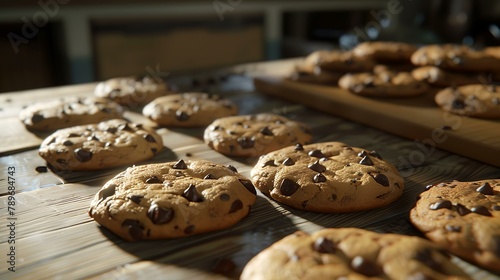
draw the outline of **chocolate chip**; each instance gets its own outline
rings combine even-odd
[[[471,208],[471,212],[474,213],[479,214],[485,216],[492,216],[492,215],[489,211],[485,206],[476,206]]]
[[[140,204],[141,200],[145,197],[141,195],[132,195],[128,198],[132,201],[137,204]]]
[[[369,156],[364,156],[359,162],[359,164],[371,166],[373,165],[373,163]]]
[[[363,150],[363,151],[360,152],[356,155],[360,157],[364,157],[368,156],[368,153],[367,152]]]
[[[284,196],[289,196],[296,192],[300,187],[297,183],[289,179],[283,179],[280,185],[280,190],[281,194],[286,195]]]
[[[452,103],[451,105],[453,109],[463,109],[467,106],[466,105],[464,101],[459,99],[455,99]]]
[[[372,175],[376,182],[381,185],[387,187],[390,185],[389,180],[384,174],[374,174],[376,175]]]
[[[336,194],[332,194],[331,199],[333,200],[331,201],[336,201],[338,197],[337,196]]]
[[[275,165],[274,160],[270,160],[266,161],[263,165],[263,167],[268,166],[276,166],[276,163]]]
[[[177,119],[177,120],[181,121],[185,121],[189,119],[189,115],[185,112],[180,110],[177,110],[175,114]]]
[[[379,155],[376,151],[372,151],[368,154],[374,157],[382,160],[382,158],[380,154]]]
[[[31,122],[35,124],[36,123],[43,121],[45,119],[43,115],[39,114],[34,114],[31,119]]]
[[[298,142],[295,146],[294,150],[299,151],[304,150],[303,146],[299,143]]]
[[[66,146],[71,146],[75,144],[72,142],[73,141],[68,140],[67,140],[63,142],[63,145]]]
[[[248,149],[254,147],[255,141],[254,137],[241,137],[237,139],[237,143],[239,144],[241,148],[246,149]]]
[[[163,208],[156,204],[152,204],[148,210],[147,214],[150,220],[155,224],[162,224],[169,223],[173,218],[175,213],[173,209],[169,208]]]
[[[320,151],[322,150],[317,149],[315,150],[313,150],[308,153],[309,156],[320,158],[327,157]]]
[[[106,131],[113,134],[117,132],[117,128],[115,127],[110,127],[106,129]]]
[[[186,234],[190,234],[194,232],[195,228],[195,225],[190,225],[184,229],[184,233]]]
[[[230,209],[228,213],[230,214],[239,211],[237,210],[241,210],[243,208],[243,204],[241,200],[238,199],[234,201],[231,205]]]
[[[204,201],[204,199],[202,195],[198,193],[198,192],[194,184],[190,184],[188,188],[183,192],[182,196],[191,202],[200,202]]]
[[[87,141],[99,141],[99,139],[94,135],[93,135],[89,137],[88,136]]]
[[[151,135],[150,134],[146,134],[143,136],[145,140],[152,143],[156,143],[156,142],[155,138]]]
[[[230,199],[230,195],[224,193],[219,196],[220,200],[224,201],[228,201]]]
[[[240,183],[250,192],[255,195],[256,195],[256,191],[254,186],[250,180],[239,179]]]
[[[434,210],[443,209],[443,208],[447,209],[451,209],[452,205],[452,203],[450,201],[446,200],[441,200],[437,202],[430,205],[429,208],[429,209]]]
[[[159,151],[155,148],[152,148],[150,149],[153,154],[157,153]]]
[[[494,193],[494,191],[490,184],[487,182],[486,182],[478,188],[477,187],[476,191],[484,195],[493,195]]]
[[[45,166],[38,166],[34,169],[39,173],[46,173],[48,170],[49,169]]]
[[[109,184],[111,185],[108,185],[104,188],[99,191],[98,195],[99,199],[104,199],[115,194],[116,189],[117,185],[113,184]]]
[[[290,158],[286,158],[283,162],[282,164],[286,166],[290,166],[295,164],[295,162]]]
[[[187,169],[187,166],[185,162],[181,159],[177,161],[172,167],[174,169]]]
[[[143,239],[143,227],[141,223],[137,220],[129,219],[127,219],[123,221],[122,226],[123,227],[127,228],[129,234],[133,240],[139,240]]]
[[[379,275],[381,271],[380,270],[376,263],[374,263],[365,258],[361,256],[357,256],[352,259],[351,264],[352,269],[357,272],[366,276],[372,277],[375,276]]]
[[[85,150],[81,148],[79,148],[74,150],[74,154],[76,159],[81,162],[86,162],[90,160],[91,160],[92,156],[92,152]]]
[[[215,176],[209,173],[210,174],[205,175],[203,179],[216,179]]]
[[[308,200],[304,200],[306,201],[303,201],[299,204],[304,208],[307,206],[308,202]]]
[[[319,161],[317,161],[312,164],[308,165],[308,168],[316,172],[321,173],[325,172],[326,171],[326,167],[320,164]]]
[[[261,134],[268,136],[272,136],[274,135],[272,131],[266,126],[267,127],[262,128],[260,131]]]
[[[326,177],[323,174],[320,173],[316,174],[313,178],[313,182],[317,183],[324,182],[326,181]]]
[[[323,253],[334,254],[337,250],[337,246],[329,239],[323,237],[319,237],[321,238],[316,239],[313,245],[313,249],[318,252]]]
[[[145,183],[150,184],[164,183],[158,178],[159,177],[153,176],[149,178],[145,181]]]
[[[447,231],[452,232],[461,232],[461,228],[462,230],[461,226],[455,225],[446,225],[445,228]]]
[[[460,216],[464,216],[472,212],[469,209],[463,205],[459,203],[458,202],[456,206],[457,212],[458,212]]]
[[[234,172],[238,172],[236,168],[235,167],[231,165],[227,165],[227,168]]]

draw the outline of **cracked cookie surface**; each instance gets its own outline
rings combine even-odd
[[[277,201],[300,210],[319,212],[348,212],[372,209],[388,205],[401,196],[404,188],[404,180],[393,165],[383,160],[378,153],[351,146],[338,142],[325,142],[306,145],[298,145],[281,149],[262,156],[251,171],[252,181],[257,188]]]
[[[222,165],[202,160],[185,161],[181,159],[179,161],[130,167],[107,182],[95,196],[89,210],[89,215],[97,222],[125,240],[162,239],[181,237],[228,228],[247,216],[256,199],[256,191],[250,180],[237,172],[234,167]]]
[[[410,221],[428,238],[456,255],[489,269],[500,272],[500,180],[480,180],[482,181],[465,182],[455,181],[428,186],[426,191],[421,193],[415,206],[410,212]]]

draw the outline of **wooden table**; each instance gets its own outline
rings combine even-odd
[[[322,214],[299,211],[279,204],[260,194],[249,216],[230,229],[181,239],[157,241],[125,242],[97,224],[87,214],[90,201],[102,184],[125,168],[117,168],[95,172],[76,172],[61,177],[51,172],[38,173],[35,168],[46,164],[37,154],[38,146],[46,135],[27,132],[16,116],[24,105],[68,95],[91,96],[95,83],[71,86],[0,94],[0,115],[2,127],[0,158],[0,204],[1,238],[0,243],[1,261],[0,279],[7,279],[216,279],[237,278],[248,260],[275,241],[298,230],[312,232],[325,227],[356,227],[378,231],[414,235],[420,234],[409,223],[408,212],[420,192],[429,184],[456,179],[465,181],[500,177],[500,168],[436,148],[417,165],[400,170],[406,181],[405,190],[401,198],[388,207],[370,211],[344,214]],[[397,136],[295,103],[255,91],[251,76],[281,71],[284,61],[242,65],[187,77],[172,77],[182,91],[193,89],[192,76],[202,85],[194,90],[206,90],[228,97],[240,106],[240,114],[263,112],[274,112],[308,123],[313,129],[315,142],[338,141],[376,151],[393,164],[422,148],[412,139]],[[149,162],[171,161],[179,158],[204,159],[235,166],[246,177],[257,160],[224,157],[206,146],[202,139],[203,129],[175,129],[158,128],[167,149]],[[457,258],[452,259],[476,279],[498,279],[498,275],[487,272]],[[16,188],[14,209],[8,209],[9,196],[7,192],[10,185]],[[125,116],[137,122],[150,123],[137,112],[129,111]],[[15,273],[8,269],[15,265]],[[7,263],[12,258],[16,263]]]

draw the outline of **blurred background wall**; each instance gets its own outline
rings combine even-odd
[[[176,0],[41,0],[37,1],[19,0],[1,0],[0,5],[0,56],[0,92],[97,81],[117,76],[146,74],[149,70],[175,73],[214,68],[241,63],[303,56],[317,49],[350,48],[360,42],[368,40],[390,40],[410,42],[418,44],[439,43],[460,43],[478,47],[500,44],[500,0],[481,1],[465,0],[346,0],[279,1],[267,0],[206,0],[202,1]]]

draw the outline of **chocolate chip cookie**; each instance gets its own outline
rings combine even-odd
[[[175,162],[170,162],[130,167],[106,183],[96,195],[91,203],[89,214],[97,222],[125,240],[162,239],[181,237],[229,228],[248,215],[251,207],[256,199],[256,190],[250,181],[230,167],[202,160],[192,161],[182,159]]]
[[[471,84],[478,84],[481,80],[481,76],[485,76],[478,73],[460,72],[445,70],[435,66],[424,66],[414,69],[411,73],[414,78],[419,81],[424,81],[431,85],[439,87],[444,87],[459,86]]]
[[[500,72],[500,55],[493,55],[492,51],[482,50],[475,50],[464,45],[459,45],[447,44],[445,45],[429,45],[421,47],[416,51],[414,53],[411,58],[412,63],[418,66],[435,66],[444,69],[459,71],[490,72]]]
[[[350,51],[334,50],[329,51],[321,51],[311,54],[310,57],[306,58],[309,63],[314,65],[325,71],[334,72],[340,72],[344,73],[351,72],[360,72],[371,71],[375,65],[375,61],[370,58],[366,57],[362,57],[356,56]]]
[[[174,94],[157,98],[143,108],[143,114],[160,125],[170,127],[194,127],[207,126],[216,119],[228,116],[236,115],[238,111],[237,106],[227,99],[224,99],[217,95],[211,95],[204,93],[197,93],[194,92],[190,93]]]
[[[355,56],[359,57],[363,57],[370,58],[374,60],[379,62],[390,63],[410,63],[412,54],[417,50],[416,46],[412,44],[402,42],[380,41],[372,41],[370,42],[364,42],[357,45],[352,51]]]
[[[126,77],[109,79],[98,84],[95,89],[95,95],[99,97],[110,99],[122,105],[132,108],[144,105],[152,101],[156,98],[173,93],[165,82],[154,79],[148,76],[144,76],[142,77]]]
[[[36,103],[22,110],[19,115],[20,119],[29,130],[40,131],[54,131],[58,129],[79,125],[95,123],[106,120],[120,118],[122,117],[124,111],[122,107],[116,103],[103,98],[91,97],[68,97],[45,102]]]
[[[63,171],[97,170],[136,163],[151,158],[162,150],[163,146],[162,139],[154,130],[144,127],[142,125],[129,122],[122,120],[115,119],[93,124],[71,127],[58,130],[46,138],[42,143],[39,149],[39,155],[46,160],[48,164],[56,170]]]
[[[266,113],[260,114],[233,116],[218,119],[211,123],[204,131],[204,140],[207,145],[217,151],[228,156],[243,157],[256,157],[278,149],[299,143],[301,144],[308,143],[312,138],[309,127],[302,123],[294,121],[279,115]]]
[[[378,153],[360,148],[352,147],[340,142],[325,142],[307,145],[298,145],[281,149],[262,156],[251,171],[252,181],[257,188],[277,201],[300,210],[319,212],[348,212],[372,209],[388,205],[401,196],[404,186],[404,180],[393,165],[383,159]]]
[[[445,111],[459,115],[480,118],[500,118],[500,88],[493,84],[489,85],[477,84],[472,85],[466,85],[454,88],[455,87],[449,87],[438,92],[435,96],[435,102]]]
[[[306,67],[298,66],[294,70],[289,76],[289,80],[302,83],[306,83],[315,84],[336,86],[340,77],[342,77],[344,73],[328,71],[323,70],[319,67],[315,67],[312,69]]]
[[[364,73],[346,74],[340,79],[338,85],[340,87],[358,95],[372,97],[412,97],[421,95],[428,91],[429,88],[427,83],[414,79],[410,72],[404,72],[381,71],[377,73],[366,72]]]
[[[410,221],[431,240],[456,255],[488,269],[500,272],[500,180],[480,180],[482,181],[465,182],[455,181],[428,186],[426,191],[421,193],[415,206],[410,212]]]
[[[393,234],[383,234],[355,228],[326,228],[310,234],[299,231],[285,237],[253,257],[245,266],[241,275],[241,280],[258,279],[397,279],[470,279],[467,274],[454,264],[446,253],[427,240],[418,237]]]

